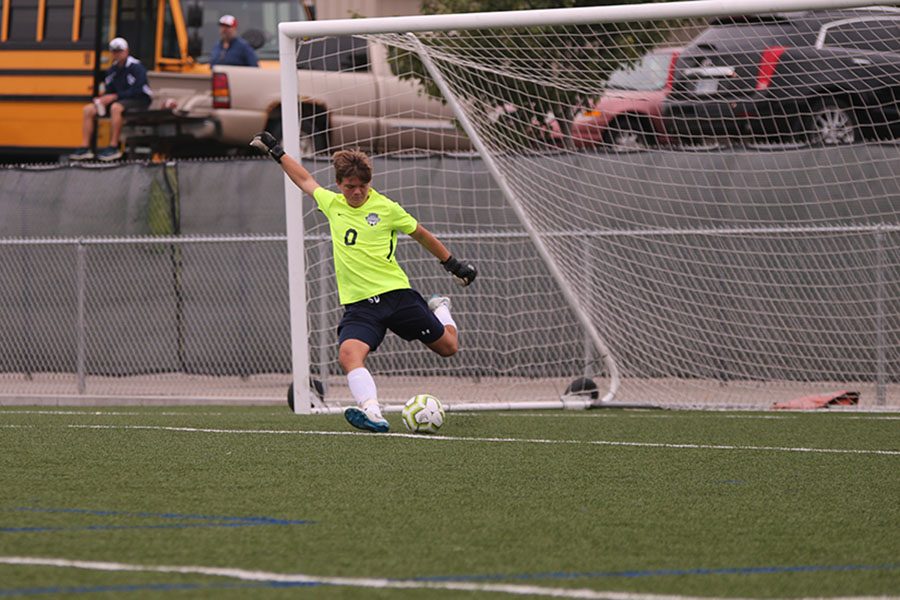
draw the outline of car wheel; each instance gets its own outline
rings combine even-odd
[[[847,102],[835,99],[828,99],[814,106],[810,118],[810,127],[808,131],[807,140],[810,145],[819,145],[830,146],[851,144],[857,141],[858,135],[855,117]]]

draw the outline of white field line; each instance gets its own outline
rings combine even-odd
[[[693,417],[698,416],[696,412],[651,412],[639,411],[624,413],[582,412],[511,412],[504,417],[531,418],[600,418],[665,419],[678,418],[689,414]],[[100,416],[140,416],[144,415],[161,416],[224,416],[222,412],[164,412],[148,411],[144,412],[51,410],[0,410],[0,415],[69,415]],[[726,414],[722,412],[710,412],[702,414],[703,418],[779,420],[798,419],[801,414],[836,414],[825,412],[812,413],[808,411],[785,411],[780,414]],[[867,420],[900,420],[900,415],[883,414],[857,415],[842,413],[840,419]],[[476,412],[453,412],[453,418],[473,418],[481,416]],[[281,415],[283,411],[269,413]]]
[[[689,414],[693,417],[698,416],[696,412],[645,412],[641,411],[625,413],[579,412],[511,412],[504,417],[529,418],[598,418],[665,419],[678,418]],[[140,416],[144,415],[161,416],[224,416],[222,412],[164,412],[148,411],[144,412],[51,410],[0,410],[0,415],[69,415],[100,416]],[[797,419],[802,414],[813,414],[828,415],[828,412],[811,413],[807,411],[786,411],[780,414],[725,414],[721,412],[703,413],[704,418],[779,420]],[[900,415],[881,414],[861,415],[853,415],[842,413],[840,419],[867,420],[900,420]],[[473,418],[481,416],[476,412],[453,412],[453,418]],[[278,412],[269,414],[283,414],[283,410]]]
[[[223,416],[222,412],[158,412],[154,411],[138,412],[104,411],[76,411],[70,410],[66,411],[44,410],[0,410],[0,414],[11,415],[27,414],[50,415],[73,415],[96,416],[139,416],[143,415],[162,416]]]
[[[693,418],[700,416],[705,418],[745,419],[780,420],[800,418],[800,411],[787,411],[788,414],[724,414],[720,412],[710,412],[700,415],[696,412],[680,411],[682,412],[657,412],[651,413],[645,412],[615,413],[575,412],[539,413],[519,412],[511,412],[504,414],[504,417],[557,418],[620,418],[643,419],[668,419],[689,416]],[[900,415],[877,414],[867,415],[848,415],[844,412],[840,418],[845,419],[870,420],[900,420]],[[476,417],[481,415],[475,412],[452,413],[453,418],[463,417]],[[801,414],[830,414],[828,413],[807,413]]]
[[[850,420],[863,420],[867,419],[878,420],[900,420],[900,416],[889,416],[871,417],[849,416],[841,417]]]
[[[221,577],[249,581],[284,583],[303,583],[377,589],[426,589],[497,593],[565,598],[608,600],[718,600],[711,597],[702,597],[632,593],[519,585],[460,582],[440,582],[375,578],[333,577],[320,577],[303,574],[288,574],[232,568],[189,566],[144,565],[136,564],[36,557],[0,556],[0,564],[57,567],[102,571],[171,573]],[[894,600],[898,597],[872,597],[858,596],[830,598],[826,600]],[[727,600],[743,600],[736,597]]]
[[[697,417],[699,413],[673,412],[656,412],[652,413],[638,412],[625,413],[583,412],[572,412],[568,411],[548,413],[511,412],[504,414],[504,417],[549,418],[600,418],[659,419],[672,419],[686,416]],[[719,413],[703,413],[703,418],[761,419],[769,419],[778,420],[799,418],[796,416],[783,414],[775,415],[726,415]],[[473,417],[480,416],[478,412],[452,412],[453,419],[460,416]],[[900,419],[899,417],[886,417]]]
[[[77,429],[113,429],[146,430],[198,433],[276,435],[364,436],[382,438],[409,438],[424,441],[447,442],[463,442],[584,445],[678,449],[765,451],[808,453],[872,455],[900,456],[900,450],[878,450],[761,446],[725,445],[710,444],[637,442],[594,440],[563,440],[523,438],[466,437],[441,435],[433,436],[416,434],[392,433],[375,434],[353,431],[282,430],[254,430],[132,425],[76,425],[72,424],[65,427]]]

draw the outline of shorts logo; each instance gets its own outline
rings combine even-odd
[[[379,223],[381,219],[380,218],[376,213],[369,213],[366,218],[366,222],[371,226],[373,226],[373,227]]]
[[[372,304],[376,304],[380,303],[380,296],[374,296],[369,298],[368,297],[367,301]]]

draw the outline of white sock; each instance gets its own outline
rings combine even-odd
[[[362,366],[351,371],[346,375],[351,393],[356,401],[358,406],[363,407],[367,412],[374,411],[375,416],[381,416],[380,410],[377,400],[377,389],[373,378],[368,370]]]
[[[458,328],[450,313],[449,308],[445,305],[440,305],[434,312],[435,315],[441,323],[445,326],[450,325],[458,330]]]

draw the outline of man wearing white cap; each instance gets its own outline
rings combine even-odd
[[[123,116],[126,112],[145,109],[150,105],[152,92],[149,86],[145,67],[135,58],[129,55],[128,42],[119,36],[110,41],[109,48],[112,58],[112,63],[104,79],[105,93],[95,98],[83,108],[83,132],[82,147],[69,156],[70,160],[88,160],[94,158],[104,161],[112,161],[121,158],[120,137],[123,121]],[[95,117],[109,113],[111,128],[110,145],[94,154],[90,147],[95,125]]]
[[[248,42],[237,35],[238,20],[233,15],[224,15],[219,19],[220,33],[220,38],[212,52],[210,60],[210,66],[221,65],[250,66],[254,67],[258,66],[258,59],[255,52]]]

